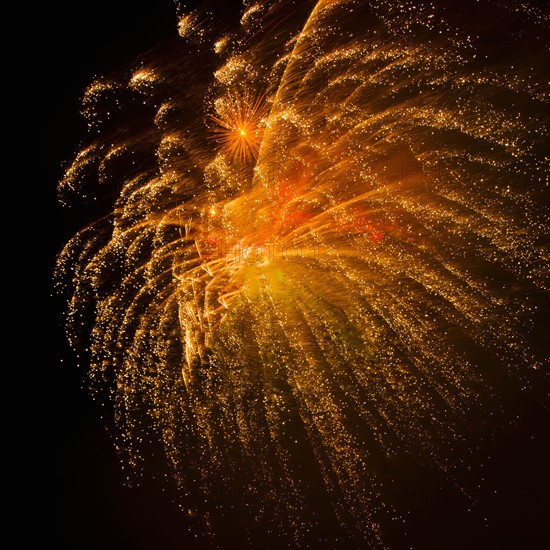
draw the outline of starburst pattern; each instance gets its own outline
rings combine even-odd
[[[217,100],[216,104],[218,115],[211,118],[217,125],[213,132],[216,140],[220,143],[230,157],[238,162],[245,163],[258,157],[263,134],[262,121],[264,114],[262,95],[255,97],[251,94],[245,93],[241,94],[233,94]]]

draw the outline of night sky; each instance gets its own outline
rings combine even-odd
[[[100,417],[101,411],[86,390],[85,363],[78,369],[75,354],[68,348],[63,328],[64,298],[55,294],[52,279],[53,265],[62,245],[84,222],[83,213],[60,207],[56,197],[56,184],[84,137],[85,122],[79,113],[82,92],[95,76],[111,72],[168,37],[176,36],[176,9],[170,0],[141,3],[124,0],[98,0],[85,6],[78,3],[68,9],[52,3],[43,7],[35,22],[40,39],[36,45],[36,60],[41,77],[39,135],[40,179],[37,183],[40,227],[38,234],[39,282],[37,289],[41,303],[39,319],[41,330],[39,358],[32,367],[38,371],[34,381],[41,405],[37,421],[37,440],[46,458],[40,459],[41,505],[47,518],[45,541],[60,549],[166,549],[206,547],[188,534],[185,518],[173,503],[169,488],[151,480],[144,480],[139,488],[127,488],[124,483],[125,476],[108,432]],[[527,401],[516,405],[522,412],[515,425],[509,426],[491,442],[493,463],[488,466],[489,475],[494,478],[490,486],[499,486],[498,496],[486,495],[494,504],[490,530],[456,533],[456,538],[472,549],[541,548],[543,537],[547,538],[548,486],[546,437],[549,420],[540,402]],[[443,548],[419,532],[438,533],[438,526],[432,513],[438,506],[427,502],[425,516],[418,510],[417,539],[425,542],[419,549]],[[424,490],[421,478],[416,484],[417,491]]]

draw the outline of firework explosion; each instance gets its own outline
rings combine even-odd
[[[178,41],[158,48],[115,76],[96,80],[86,91],[82,104],[92,137],[67,170],[58,190],[63,201],[93,203],[99,219],[72,238],[59,257],[58,278],[72,288],[67,330],[75,349],[89,349],[92,388],[113,403],[119,454],[137,473],[148,468],[149,456],[163,450],[179,492],[182,507],[215,548],[234,536],[243,547],[391,547],[390,531],[406,537],[407,511],[397,498],[401,469],[423,467],[464,498],[465,506],[475,506],[475,482],[463,481],[482,432],[507,421],[501,390],[528,392],[539,384],[548,360],[537,338],[539,312],[548,307],[548,219],[543,206],[548,190],[547,121],[549,90],[544,77],[547,18],[534,5],[490,2],[496,33],[450,9],[427,2],[326,0],[315,3],[261,2],[246,5],[238,24],[215,22],[212,12],[180,13]],[[496,55],[519,28],[527,30],[508,56]]]

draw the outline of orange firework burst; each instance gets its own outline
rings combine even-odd
[[[219,116],[212,115],[212,120],[218,125],[214,130],[214,138],[228,155],[237,161],[245,163],[257,157],[261,145],[263,134],[262,122],[265,114],[264,96],[247,93],[235,93],[216,100],[216,110]]]
[[[92,388],[105,399],[129,480],[151,468],[159,482],[171,472],[176,503],[187,513],[181,524],[201,548],[368,548],[374,550],[419,547],[471,547],[471,540],[493,541],[503,510],[514,509],[515,501],[494,507],[497,477],[488,474],[494,466],[504,473],[516,464],[491,459],[495,442],[504,452],[513,430],[521,431],[544,412],[547,358],[548,281],[547,148],[543,108],[550,96],[540,12],[522,0],[521,18],[512,16],[506,0],[467,0],[465,11],[428,0],[323,0],[302,2],[254,0],[238,22],[226,10],[230,2],[214,2],[180,18],[179,31],[184,44],[164,45],[141,57],[131,68],[93,82],[84,94],[83,107],[91,134],[60,182],[61,200],[74,199],[88,223],[63,247],[57,268],[57,282],[70,290],[66,326],[76,352],[85,352]],[[516,55],[495,57],[494,39]],[[521,418],[518,404],[530,404]]]

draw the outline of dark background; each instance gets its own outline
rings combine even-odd
[[[86,389],[85,363],[79,368],[75,356],[66,343],[63,327],[64,300],[54,292],[52,275],[55,258],[64,243],[82,224],[79,213],[59,206],[56,195],[56,186],[66,166],[85,137],[85,120],[79,115],[82,93],[93,78],[113,71],[162,41],[177,34],[176,8],[170,0],[153,0],[143,3],[127,0],[98,0],[92,3],[76,3],[68,7],[52,4],[44,5],[32,18],[38,79],[33,82],[39,125],[39,180],[32,188],[38,207],[39,231],[33,231],[33,254],[37,256],[38,276],[34,285],[40,305],[32,322],[39,337],[29,350],[34,359],[36,375],[27,383],[37,390],[38,412],[33,420],[32,462],[39,498],[31,500],[31,516],[40,520],[43,541],[61,549],[143,549],[168,550],[204,547],[204,541],[196,541],[189,533],[184,515],[176,508],[169,488],[153,480],[144,480],[139,487],[129,488],[111,439],[101,419],[101,407],[91,399]],[[454,547],[478,549],[543,548],[542,539],[547,536],[548,499],[547,450],[547,412],[540,402],[526,400],[515,405],[520,413],[515,423],[498,434],[479,455],[491,454],[492,460],[486,467],[488,492],[497,489],[498,494],[486,494],[490,527],[482,532],[460,532],[460,523],[454,535],[439,525],[429,504],[423,513],[421,492],[427,488],[419,481],[413,498],[416,520],[411,537],[420,543],[415,549],[443,548],[435,540],[458,541]],[[448,518],[445,526],[454,522]]]

